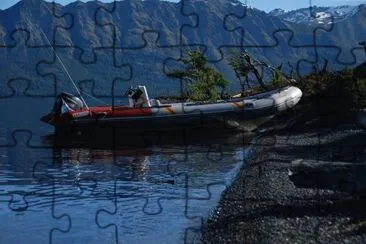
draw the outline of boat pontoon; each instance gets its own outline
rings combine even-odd
[[[292,108],[298,103],[302,96],[302,92],[299,88],[292,86],[282,88],[252,96],[212,102],[190,102],[162,103],[156,99],[150,99],[145,86],[139,86],[128,89],[128,96],[129,104],[121,106],[104,106],[88,107],[85,102],[77,97],[67,93],[62,93],[57,96],[54,106],[51,112],[41,118],[42,121],[54,126],[58,130],[64,130],[101,127],[103,128],[110,127],[129,130],[171,129],[177,127],[197,127],[201,126],[205,127],[214,126],[220,124],[232,124],[233,121],[242,121],[274,115],[282,111]]]

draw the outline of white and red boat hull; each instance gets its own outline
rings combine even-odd
[[[295,87],[287,87],[254,96],[213,103],[174,103],[148,107],[136,108],[132,108],[128,106],[105,106],[85,108],[74,110],[58,115],[50,113],[41,118],[42,121],[54,126],[58,129],[67,130],[71,128],[107,127],[112,126],[121,129],[131,130],[156,129],[169,129],[175,127],[182,127],[213,126],[224,123],[229,120],[245,120],[267,116],[270,116],[293,107],[298,103],[302,96],[301,90]]]

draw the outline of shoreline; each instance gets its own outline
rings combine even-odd
[[[288,172],[292,161],[297,159],[335,161],[360,162],[366,162],[366,132],[356,125],[339,125],[337,127],[296,130],[291,131],[285,130],[273,131],[260,136],[256,142],[256,154],[246,162],[231,186],[224,192],[213,216],[206,220],[201,239],[204,243],[309,243],[349,243],[366,243],[366,194],[357,194],[312,187],[304,188],[296,187],[289,177]]]

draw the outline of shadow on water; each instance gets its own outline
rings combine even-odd
[[[237,131],[226,128],[202,128],[201,127],[188,129],[184,128],[171,130],[157,131],[152,130],[140,131],[121,131],[115,128],[107,128],[95,130],[71,131],[66,133],[56,132],[43,137],[42,140],[45,145],[57,148],[85,148],[113,150],[124,148],[128,148],[132,150],[147,149],[153,147],[160,147],[164,148],[175,147],[181,148],[193,146],[204,146],[218,144],[222,146],[235,147],[248,145],[253,137],[253,135],[245,132]]]

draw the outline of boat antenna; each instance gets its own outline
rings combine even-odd
[[[41,32],[46,39],[52,49],[53,50],[56,57],[58,59],[62,66],[65,72],[72,83],[77,92],[87,109],[89,109],[89,108],[84,99],[80,91],[76,85],[74,81],[66,68],[61,59],[57,54],[55,49],[54,48],[46,35],[43,30],[42,28],[41,31]]]

